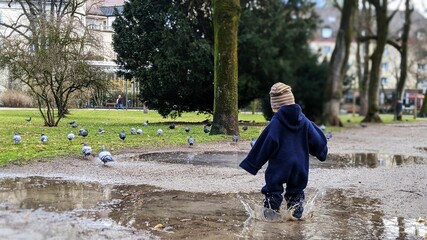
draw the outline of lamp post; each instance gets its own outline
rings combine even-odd
[[[126,84],[125,89],[126,87],[125,93],[126,97],[125,98],[126,106],[125,104],[126,108],[127,111],[128,107],[128,79],[126,78],[125,80],[126,82],[125,86]]]
[[[132,88],[132,107],[136,107],[135,102],[136,102],[135,95],[135,81],[133,80],[131,80]]]

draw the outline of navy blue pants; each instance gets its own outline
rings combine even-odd
[[[282,193],[274,192],[270,192],[266,191],[265,186],[262,190],[262,192],[265,196],[264,205],[264,207],[279,211],[282,203],[283,202],[283,198]],[[285,200],[287,203],[287,209],[290,209],[295,207],[296,206],[301,206],[301,208],[305,198],[305,196],[304,191],[299,191],[295,192],[286,192],[284,195]]]

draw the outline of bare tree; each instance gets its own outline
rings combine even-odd
[[[368,0],[370,4],[374,5],[376,20],[376,30],[377,32],[374,38],[376,41],[376,46],[371,56],[371,69],[369,77],[368,102],[368,110],[362,122],[382,122],[382,121],[379,115],[378,98],[379,89],[380,73],[380,68],[383,54],[388,37],[388,27],[389,23],[393,17],[397,10],[388,16],[388,0]]]
[[[369,83],[369,79],[370,61],[369,57],[370,47],[370,40],[362,41],[361,42],[361,38],[368,34],[372,35],[371,24],[372,21],[371,16],[371,8],[369,4],[366,4],[366,0],[362,0],[362,6],[361,11],[359,11],[357,27],[358,25],[357,50],[356,56],[357,64],[357,70],[359,91],[360,105],[359,114],[365,116],[367,111],[367,94]]]
[[[357,0],[349,0],[344,2],[343,8],[341,9],[341,20],[340,25],[336,39],[336,42],[334,50],[332,54],[329,71],[328,81],[326,87],[324,112],[323,117],[324,121],[329,125],[336,126],[343,126],[343,125],[339,118],[340,101],[342,97],[343,83],[347,66],[350,49],[350,45],[353,39],[353,33],[354,15],[357,4]]]
[[[0,51],[0,67],[7,68],[9,75],[25,84],[36,99],[38,107],[46,126],[57,126],[59,122],[67,112],[67,105],[72,94],[90,87],[102,86],[106,83],[101,79],[100,69],[90,65],[87,61],[92,59],[99,48],[97,40],[85,26],[83,19],[86,1],[50,0],[33,1],[29,0],[15,0],[9,2],[9,6],[19,7],[21,14],[14,22],[4,22],[0,23],[6,30],[0,36],[2,44]]]
[[[214,43],[214,105],[213,124],[211,130],[211,134],[234,134],[238,133],[238,81],[237,44],[238,28],[240,16],[240,0],[213,0]]]
[[[422,61],[426,59],[427,59],[427,51],[426,47],[427,45],[427,41],[423,40],[421,44],[425,45],[423,46],[425,47],[417,46],[415,48],[417,51],[415,60],[417,64]],[[420,69],[418,68],[415,73],[411,73],[416,76],[415,89],[422,81],[425,85],[426,78],[426,74],[427,75],[424,69]],[[424,92],[424,98],[420,109],[418,113],[418,117],[423,117],[423,118],[427,117],[427,92]]]
[[[388,42],[391,45],[399,52],[401,57],[400,66],[399,78],[396,84],[396,91],[395,95],[397,100],[401,100],[403,96],[403,92],[405,84],[407,78],[408,66],[408,41],[411,24],[411,15],[414,10],[413,6],[410,5],[410,0],[405,0],[404,24],[401,37],[395,41],[389,39]],[[396,101],[394,103],[394,116],[395,120],[402,120],[401,112],[398,111],[398,105]],[[401,42],[401,44],[398,43],[398,41]]]

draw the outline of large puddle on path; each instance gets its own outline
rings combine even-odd
[[[365,167],[369,168],[384,167],[391,167],[409,164],[427,164],[427,159],[415,156],[391,155],[372,153],[354,153],[350,154],[329,154],[328,158],[325,162],[321,162],[314,157],[310,157],[310,168],[326,168],[330,169],[343,168],[350,168]],[[239,164],[246,156],[248,152],[205,152],[201,153],[189,152],[174,152],[170,153],[152,153],[137,155],[129,159],[136,161],[153,161],[169,163],[186,164],[226,167],[238,168]]]
[[[147,186],[102,185],[95,183],[83,183],[35,177],[0,180],[0,210],[42,209],[46,211],[67,212],[94,220],[111,219],[122,225],[152,232],[154,235],[167,239],[329,239],[404,239],[423,238],[427,233],[427,227],[425,223],[421,223],[414,219],[385,216],[381,209],[381,204],[378,200],[365,197],[357,197],[351,192],[338,189],[321,191],[307,189],[306,196],[305,221],[268,222],[257,219],[255,210],[262,201],[261,193],[243,194],[217,194],[191,193],[179,191],[164,191]]]

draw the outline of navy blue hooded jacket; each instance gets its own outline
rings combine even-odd
[[[300,106],[296,104],[282,106],[279,110],[273,117],[271,121],[261,134],[246,158],[240,164],[239,166],[255,176],[260,169],[268,160],[268,165],[265,174],[266,185],[264,189],[269,192],[283,192],[283,184],[286,183],[286,192],[296,192],[303,191],[307,185],[309,168],[309,153],[322,161],[326,160],[328,150],[327,145],[327,141],[323,132],[311,121],[305,117],[301,110]]]

